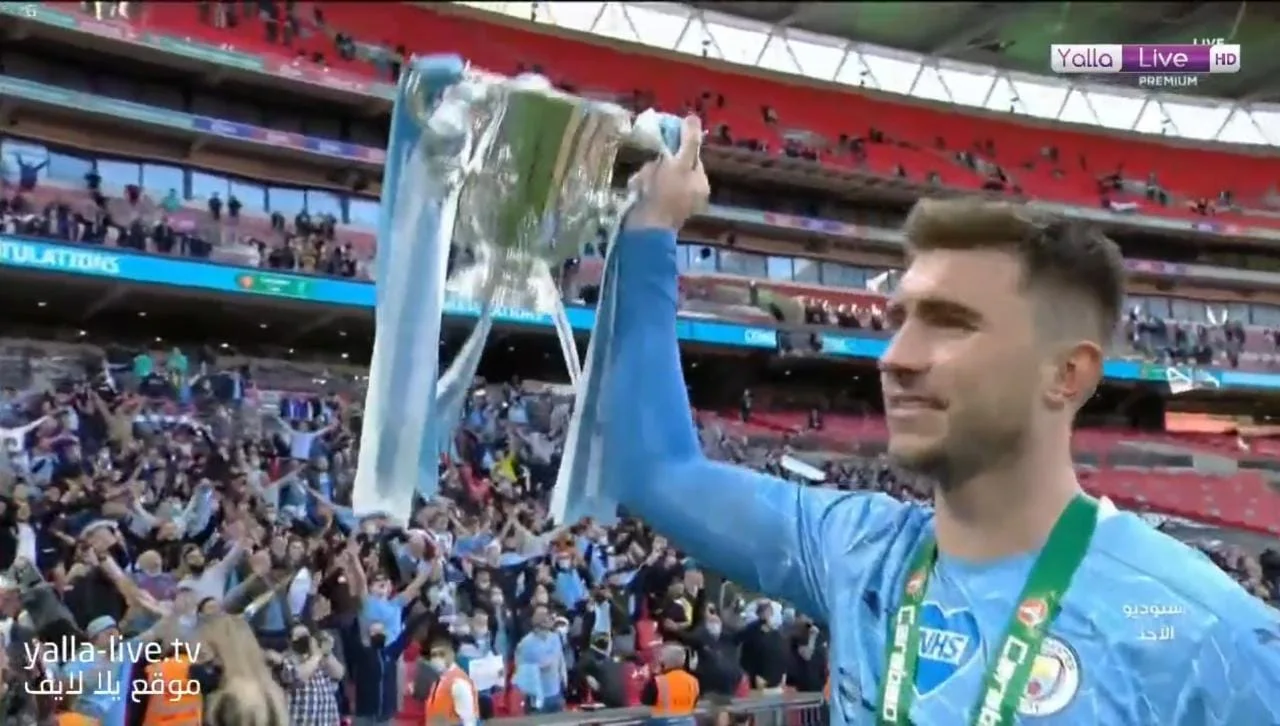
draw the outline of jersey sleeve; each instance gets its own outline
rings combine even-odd
[[[789,601],[816,618],[829,619],[824,583],[834,558],[851,553],[875,565],[890,545],[908,507],[882,494],[849,493],[794,484],[748,469],[706,459],[701,450],[682,373],[677,342],[677,274],[675,233],[667,230],[628,231],[620,237],[616,352],[608,395],[612,414],[605,426],[608,477],[619,501],[699,562],[747,588]]]
[[[1243,726],[1247,724],[1280,724],[1280,615],[1261,602],[1256,600],[1244,606],[1250,611],[1224,618],[1203,642],[1193,663],[1193,683],[1178,696],[1176,716],[1172,722],[1178,726]]]

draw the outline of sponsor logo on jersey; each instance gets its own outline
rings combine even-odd
[[[926,602],[921,610],[919,647],[915,689],[922,696],[929,694],[940,686],[960,670],[970,665],[980,648],[980,636],[976,620],[969,609],[945,610],[935,602]]]
[[[1032,598],[1022,602],[1019,606],[1017,612],[1017,618],[1026,627],[1034,630],[1040,626],[1048,617],[1048,605],[1043,599],[1037,598]]]
[[[1034,663],[1025,694],[1019,705],[1018,713],[1025,716],[1049,716],[1063,711],[1070,705],[1080,689],[1081,677],[1079,661],[1073,649],[1060,639],[1051,636],[1045,638],[1039,654]]]
[[[926,576],[923,571],[918,571],[911,574],[906,582],[905,589],[908,594],[914,597],[919,594],[925,583]]]

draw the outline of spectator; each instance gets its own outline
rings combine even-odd
[[[574,671],[576,689],[583,697],[583,701],[598,704],[606,708],[621,708],[628,705],[623,669],[611,654],[612,640],[608,633],[593,633],[590,638],[589,647],[577,661]]]
[[[275,661],[288,698],[289,726],[332,726],[342,721],[336,695],[344,675],[344,666],[334,655],[335,641],[329,633],[314,634],[304,625],[294,625],[291,632],[289,652],[282,656],[267,650],[268,662]]]
[[[698,681],[685,668],[686,653],[683,648],[677,645],[667,645],[662,648],[659,658],[660,672],[654,675],[646,684],[641,696],[641,701],[644,705],[652,707],[654,716],[661,718],[677,718],[693,714],[700,697]]]
[[[348,670],[353,676],[354,696],[353,712],[356,726],[382,726],[393,718],[399,706],[400,687],[398,681],[397,662],[410,642],[411,635],[430,620],[431,613],[422,613],[410,618],[394,640],[389,640],[383,622],[375,621],[368,626],[367,641],[362,635],[358,620],[352,620],[345,626],[343,634],[343,648],[347,658]]]
[[[774,620],[776,614],[772,602],[764,601],[756,605],[754,622],[747,626],[741,635],[742,665],[753,689],[768,693],[777,693],[786,685],[785,680],[788,661],[787,655],[788,647]]]
[[[564,641],[561,635],[553,629],[552,615],[548,605],[544,602],[533,605],[530,620],[530,630],[518,643],[515,652],[515,683],[529,698],[528,708],[531,713],[545,714],[558,713],[565,708],[564,689],[567,684],[568,670],[564,655]]]
[[[452,638],[446,635],[436,635],[429,640],[429,662],[434,671],[439,675],[426,702],[426,714],[429,722],[459,723],[463,726],[474,726],[480,719],[479,697],[475,686],[468,675],[455,661],[455,647]]]

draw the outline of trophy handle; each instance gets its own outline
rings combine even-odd
[[[564,453],[553,491],[550,512],[553,521],[564,525],[588,516],[605,525],[617,519],[617,503],[605,487],[603,428],[607,418],[608,402],[605,394],[611,387],[608,383],[616,319],[618,261],[616,239],[632,208],[641,201],[639,190],[631,189],[611,225],[600,288],[601,292],[581,380],[575,388],[577,398],[564,448]],[[635,119],[630,142],[665,157],[678,152],[682,122],[678,117],[649,110]]]
[[[442,331],[448,256],[462,186],[454,174],[444,181],[428,172],[423,155],[452,156],[460,173],[478,139],[449,110],[468,99],[453,97],[473,92],[465,80],[466,65],[456,56],[414,58],[400,80],[395,103],[383,191],[375,285],[377,328],[369,379],[352,507],[357,516],[386,513],[399,524],[405,524],[424,459],[437,460],[440,438],[437,395],[439,342]],[[430,489],[437,487],[438,468],[431,466]]]

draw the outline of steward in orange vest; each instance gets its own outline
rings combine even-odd
[[[426,703],[424,724],[428,726],[447,725],[475,726],[480,720],[480,705],[477,691],[467,673],[456,664],[454,638],[449,635],[442,634],[429,640],[428,658],[432,667],[439,675],[428,696]]]
[[[83,714],[68,711],[57,714],[54,723],[58,726],[99,726],[99,721]]]
[[[180,656],[172,656],[164,660],[146,666],[145,675],[150,690],[141,726],[201,726],[203,713],[203,700],[199,683],[191,678],[189,660]]]
[[[664,670],[646,684],[641,695],[641,703],[652,708],[653,721],[668,724],[692,722],[700,694],[698,680],[685,669],[685,652],[682,646],[669,644],[663,646],[660,656],[660,667]]]

